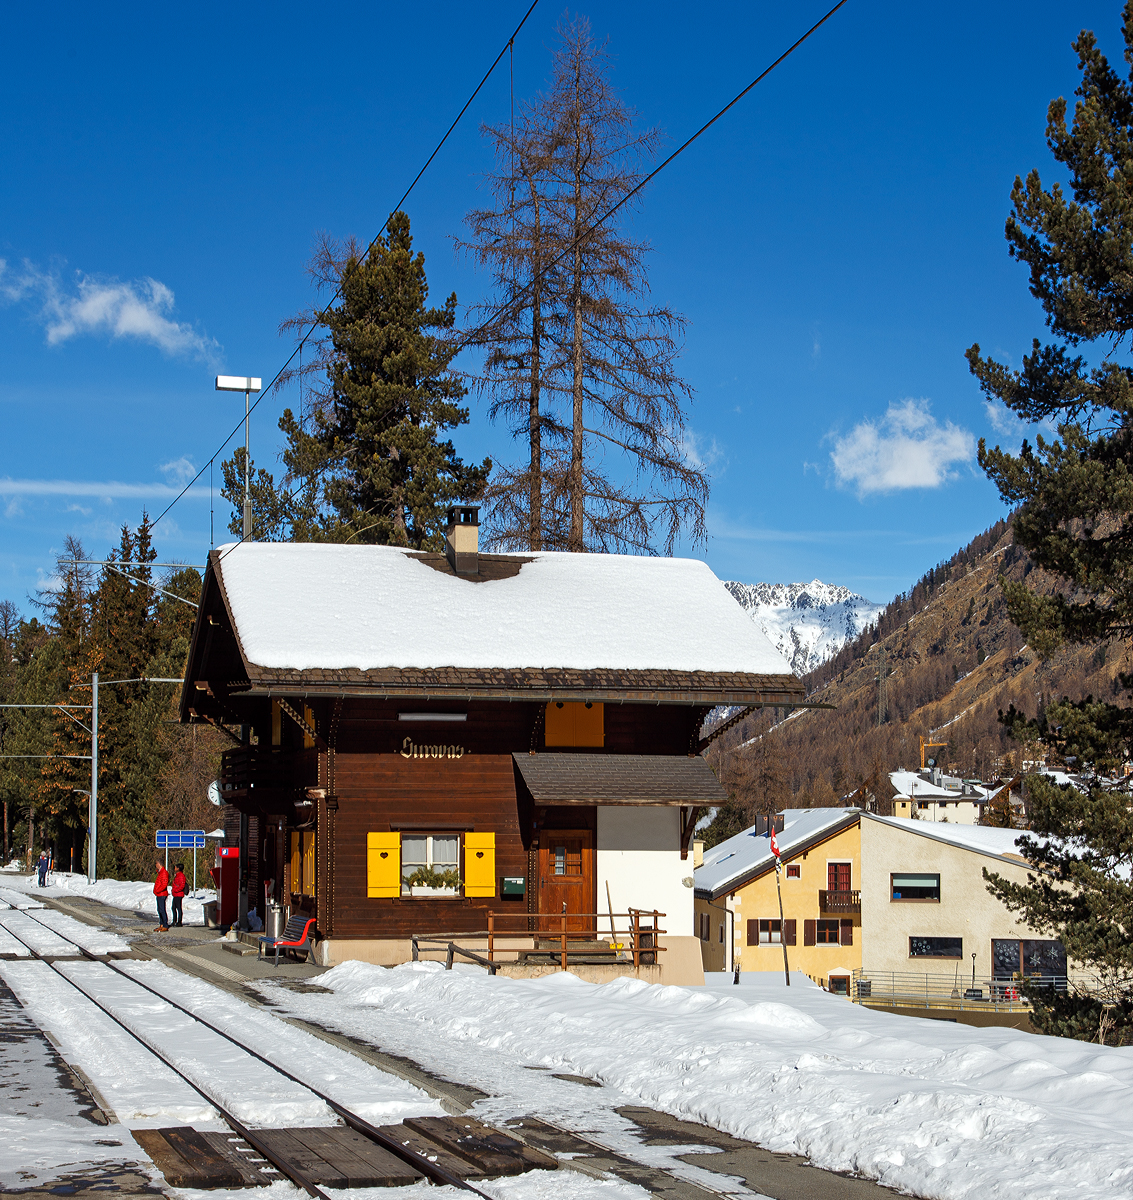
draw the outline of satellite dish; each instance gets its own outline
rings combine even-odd
[[[223,802],[220,795],[219,780],[214,780],[208,785],[207,794],[207,798],[213,805],[222,806]]]

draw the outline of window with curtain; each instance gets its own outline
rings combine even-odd
[[[460,872],[460,835],[455,833],[431,834],[418,834],[404,832],[401,839],[401,861],[402,895],[411,897],[414,888],[436,891],[458,891],[461,885]]]

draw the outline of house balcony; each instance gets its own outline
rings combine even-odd
[[[824,913],[861,913],[861,908],[860,890],[848,890],[842,891],[821,889],[818,894],[820,911]]]
[[[219,781],[221,803],[232,803],[243,811],[289,813],[297,791],[317,785],[318,768],[316,751],[285,752],[265,747],[248,745],[222,752]]]

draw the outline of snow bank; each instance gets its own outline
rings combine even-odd
[[[382,1038],[400,1017],[403,1029],[413,1027],[433,1064],[446,1055],[454,1078],[483,1049],[511,1066],[515,1104],[523,1104],[525,1065],[538,1064],[594,1078],[652,1107],[719,1128],[777,1151],[804,1154],[819,1166],[871,1176],[886,1184],[944,1200],[1025,1195],[1059,1198],[1133,1193],[1133,1157],[1127,1137],[1127,1113],[1133,1097],[1133,1050],[876,1013],[814,988],[747,976],[739,989],[717,980],[703,990],[655,986],[629,978],[598,986],[565,973],[523,982],[417,962],[390,970],[350,961],[319,977],[335,996],[315,996],[322,1021]]]
[[[711,671],[789,674],[791,669],[703,562],[689,559],[545,552],[528,556],[515,577],[475,583],[439,572],[398,547],[315,544],[247,543],[220,546],[220,572],[244,653],[253,664],[272,669],[486,668],[537,668]],[[460,630],[459,638],[437,636],[445,629]]]
[[[100,880],[92,885],[81,873],[51,872],[49,887],[40,889],[33,876],[5,878],[5,886],[23,895],[32,897],[63,898],[69,895],[82,896],[125,911],[143,912],[156,918],[156,902],[151,881]],[[203,925],[203,905],[216,899],[215,890],[199,889],[194,897],[186,896],[183,904],[184,924],[189,925]],[[0,898],[3,898],[4,888],[0,888]],[[171,897],[167,902],[171,912]]]

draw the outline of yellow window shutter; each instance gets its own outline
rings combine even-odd
[[[396,832],[369,832],[367,836],[367,894],[369,898],[398,897],[401,891],[400,864],[400,834]]]
[[[272,746],[277,747],[281,746],[282,740],[282,710],[278,700],[272,700],[271,705],[272,739]]]
[[[290,889],[292,893],[298,894],[303,892],[302,876],[301,834],[292,831],[291,835],[290,874]]]
[[[315,832],[303,833],[303,895],[314,896],[316,893],[316,861],[315,857],[316,841]]]
[[[593,702],[589,706],[580,702],[576,707],[576,740],[575,745],[583,747],[602,747],[604,743],[604,708],[602,702]]]
[[[315,728],[315,718],[313,710],[310,706],[305,705],[303,709],[303,715],[306,722],[312,729]],[[304,731],[303,736],[305,749],[310,749],[315,745],[314,738]]]
[[[470,897],[494,897],[496,893],[495,862],[495,832],[470,833],[464,834],[465,865],[464,894]]]

